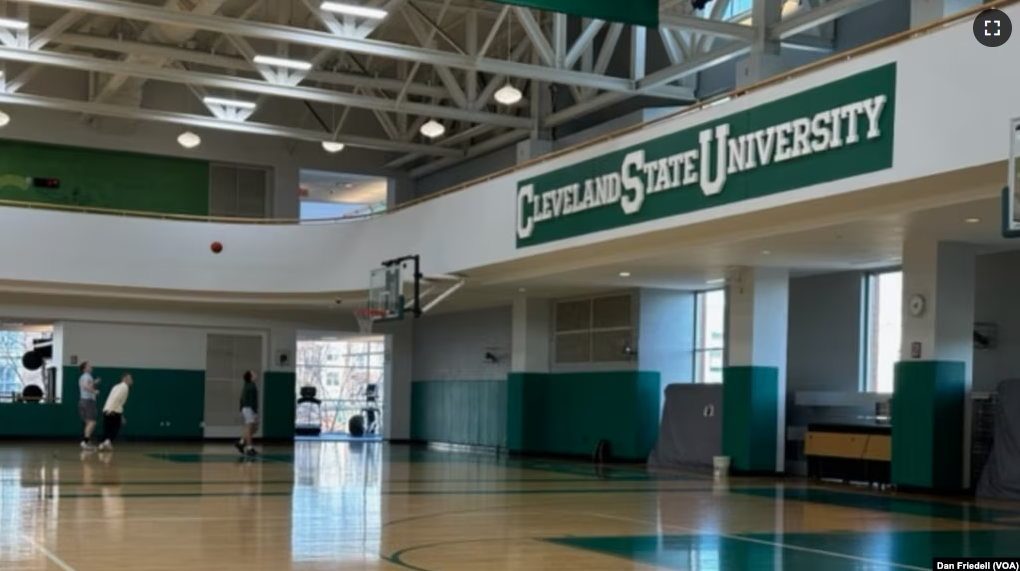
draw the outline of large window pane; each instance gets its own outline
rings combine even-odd
[[[869,364],[867,389],[872,392],[885,393],[893,393],[893,378],[895,363],[901,359],[902,291],[902,272],[888,272],[874,275],[869,282],[871,308],[868,332]]]
[[[317,396],[322,402],[322,428],[324,432],[345,432],[350,417],[362,413],[367,405],[368,384],[376,384],[377,406],[381,408],[384,396],[385,341],[374,338],[352,338],[344,339],[302,340],[298,342],[296,370],[298,395],[302,387],[311,386],[317,388]]]
[[[694,376],[695,382],[712,383],[722,382],[723,357],[725,342],[725,305],[726,299],[725,290],[720,289],[696,293]]]

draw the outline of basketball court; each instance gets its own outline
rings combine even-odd
[[[228,446],[123,446],[111,455],[80,455],[67,445],[0,446],[0,569],[24,571],[174,570],[183,568],[221,571],[360,570],[467,571],[493,569],[616,571],[625,570],[930,570],[932,556],[1014,556],[1020,532],[1020,506],[983,507],[914,497],[891,498],[849,488],[830,488],[756,481],[714,481],[710,476],[690,473],[650,474],[637,467],[595,469],[592,465],[448,452],[375,443],[300,443],[294,448],[267,448],[260,461],[240,462]]]

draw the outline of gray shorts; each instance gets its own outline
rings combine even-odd
[[[97,416],[97,404],[95,400],[83,399],[79,401],[78,409],[80,417],[83,422],[95,421]]]

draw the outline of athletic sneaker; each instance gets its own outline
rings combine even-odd
[[[82,450],[89,451],[94,451],[96,448],[91,443],[86,441],[82,441],[80,446]]]
[[[253,448],[249,448],[245,453],[248,457],[253,457],[258,455],[258,452]]]
[[[108,451],[112,450],[112,445],[108,440],[106,441],[105,441],[99,445],[98,449],[102,451]]]
[[[243,441],[239,441],[234,443],[234,445],[238,452],[242,454],[245,454],[245,447]]]

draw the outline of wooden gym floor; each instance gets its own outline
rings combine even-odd
[[[112,454],[83,455],[70,444],[0,445],[0,571],[290,571],[294,570],[483,571],[495,570],[616,571],[687,570],[693,571],[928,570],[933,556],[1020,556],[1020,504],[997,502],[993,506],[905,496],[890,497],[847,488],[808,486],[801,482],[731,481],[722,485],[700,475],[650,475],[636,467],[596,470],[589,465],[440,452],[379,444],[299,442],[295,448],[269,448],[259,462],[240,462],[229,445],[159,446],[125,445]]]

